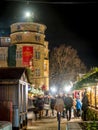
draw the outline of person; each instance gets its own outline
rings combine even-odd
[[[54,96],[51,96],[50,107],[52,111],[52,116],[56,115],[54,113],[54,109],[56,100]]]
[[[44,98],[44,106],[45,112],[46,110],[45,116],[48,116],[50,107],[50,99],[49,95],[45,95]]]
[[[33,97],[33,101],[34,109],[33,109],[35,116],[35,120],[37,120],[37,115],[39,112],[38,108],[37,99],[39,97],[35,96]]]
[[[43,115],[44,103],[43,96],[41,95],[39,95],[37,99],[37,105],[39,113],[39,119],[41,119]]]
[[[57,98],[56,97],[55,110],[57,111],[57,120],[59,121],[59,117],[61,117],[61,113],[63,112],[64,109],[64,101],[63,102],[62,95],[60,94],[57,96]],[[60,116],[59,116],[60,115]]]
[[[74,118],[78,117],[77,116],[76,105],[76,98],[74,98],[73,101],[73,110]]]
[[[62,113],[62,117],[65,118],[66,110],[66,104],[64,102],[64,109]],[[66,96],[65,92],[62,97],[63,101],[65,100]]]
[[[82,102],[81,101],[79,97],[80,96],[77,96],[76,101],[76,109],[77,117],[80,117],[81,115]]]
[[[82,100],[82,112],[83,110],[82,116],[82,118],[85,122],[87,120],[86,117],[89,104],[88,96],[87,95],[87,91],[85,90]]]
[[[73,100],[71,96],[70,98],[70,94],[67,94],[67,96],[64,101],[64,103],[66,106],[66,110],[67,120],[69,121],[71,118],[71,112],[73,104]],[[69,114],[68,115],[68,113],[69,113]]]

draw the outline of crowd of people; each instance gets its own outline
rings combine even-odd
[[[57,114],[56,116],[58,117],[59,112],[60,113],[62,117],[67,119],[69,121],[72,117],[72,109],[73,111],[74,118],[81,118],[81,116],[83,120],[86,120],[86,114],[88,107],[89,104],[87,95],[86,91],[85,91],[83,96],[81,100],[79,95],[78,94],[76,98],[73,98],[72,95],[68,94],[59,94],[55,96],[46,95],[42,96],[43,95],[35,96],[33,99],[33,103],[34,107],[33,111],[35,115],[35,120],[43,118],[43,116],[44,116],[48,117],[50,112],[48,111],[51,111],[51,116],[55,116],[55,110]],[[43,111],[44,113],[46,115],[43,115]]]

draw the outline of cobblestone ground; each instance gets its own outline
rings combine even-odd
[[[27,130],[58,130],[58,124],[56,116],[56,112],[54,117],[50,115],[47,117],[43,116],[43,118],[41,119],[39,119],[35,121],[34,119],[32,120],[28,120]],[[61,118],[60,129],[61,130],[66,130],[66,118]]]
[[[48,117],[40,120],[34,121],[28,121],[28,123],[27,130],[58,130],[58,123],[56,118]],[[59,130],[65,130],[66,126],[66,120],[62,119],[60,124],[60,128],[62,128]]]
[[[49,112],[49,116],[47,117],[46,118],[44,115],[42,119],[39,119],[35,121],[33,117],[33,120],[28,120],[27,130],[58,130],[58,124],[56,116],[56,111],[55,114],[54,118],[51,114],[51,112]],[[66,130],[66,125],[68,122],[66,118],[61,118],[60,129],[61,130]],[[81,121],[81,118],[75,118],[77,119],[72,118],[69,122],[77,122]]]

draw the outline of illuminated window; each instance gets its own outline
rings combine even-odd
[[[22,57],[21,51],[17,51],[16,56],[17,60],[18,59]]]
[[[36,76],[40,76],[40,69],[39,68],[35,70]]]
[[[44,71],[47,71],[47,64],[44,64]]]
[[[40,52],[36,51],[35,53],[35,57],[36,59],[40,59]]]
[[[6,38],[5,41],[6,43],[7,41],[7,43],[11,41],[10,38]]]
[[[39,25],[37,26],[36,27],[38,33],[40,30],[40,26]]]
[[[36,41],[40,41],[40,35],[35,35],[35,39]]]
[[[22,36],[20,35],[16,35],[16,41],[21,41],[22,40]]]
[[[0,54],[0,60],[6,60],[6,54]]]

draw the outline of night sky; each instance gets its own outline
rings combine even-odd
[[[24,12],[27,10],[31,10],[29,11],[34,12],[34,17],[33,21],[36,22],[44,24],[48,27],[47,28],[45,32],[46,37],[45,39],[50,42],[49,43],[49,49],[50,49],[61,44],[71,45],[74,49],[77,49],[78,54],[81,59],[88,68],[94,67],[98,67],[98,54],[97,50],[98,36],[97,30],[98,26],[98,13],[97,15],[98,9],[98,5],[95,1],[91,2],[56,2],[40,1],[35,0],[37,1],[30,0],[30,2],[26,2],[26,0],[8,0],[4,1],[0,1],[0,7],[4,8],[0,11],[0,36],[6,36],[10,34],[10,25],[14,23],[15,22],[20,22],[25,21],[24,16]]]

